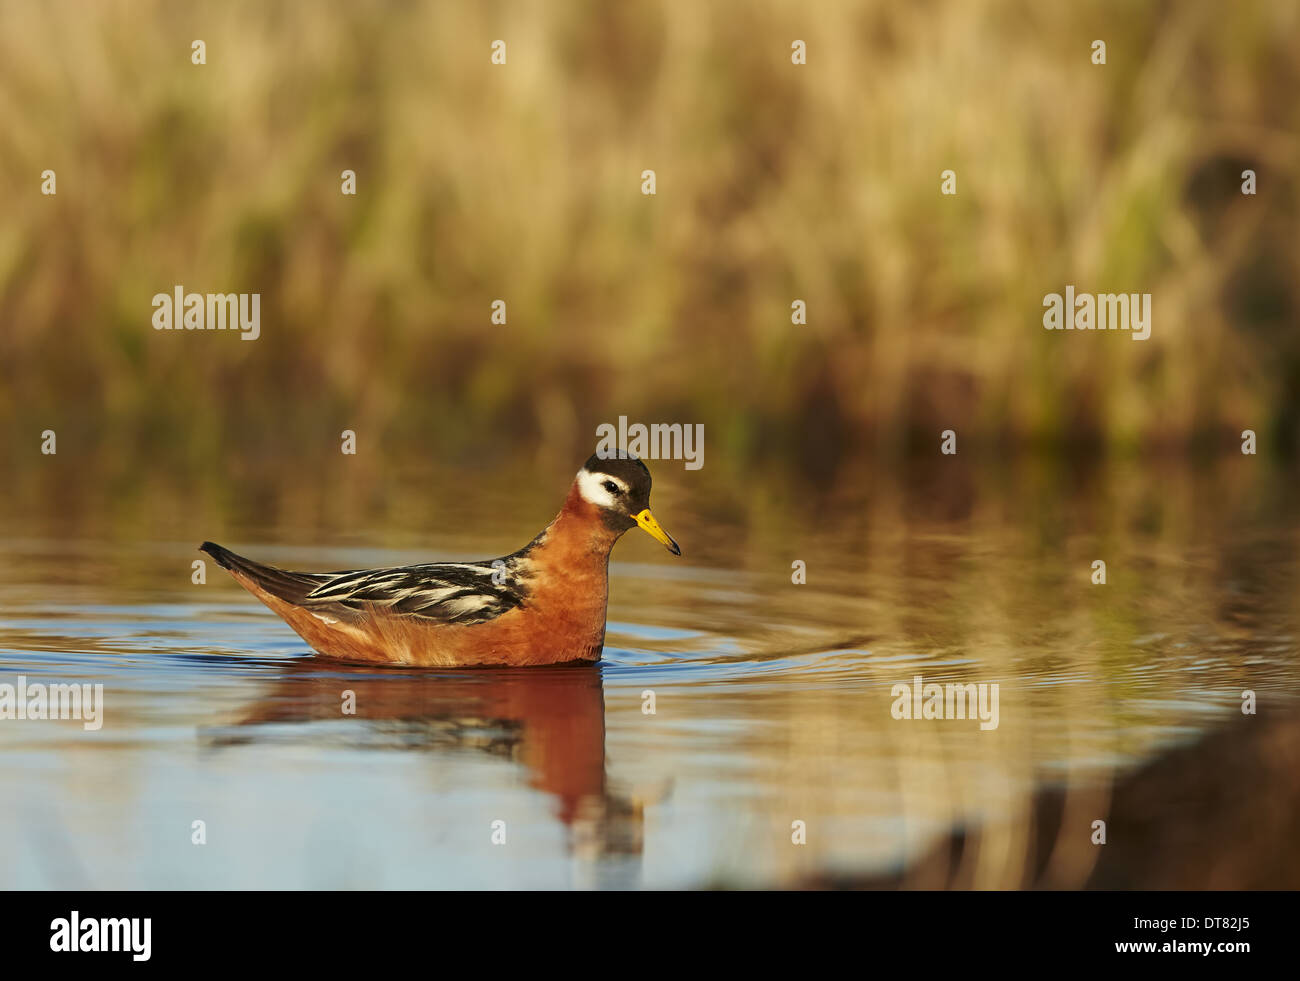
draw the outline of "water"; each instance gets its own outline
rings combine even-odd
[[[76,721],[0,721],[0,777],[10,792],[0,822],[11,856],[0,875],[3,888],[396,888],[785,886],[828,872],[871,874],[919,852],[953,824],[1008,815],[1041,785],[1101,782],[1230,716],[1246,688],[1285,701],[1297,693],[1297,534],[1288,476],[1230,467],[1203,472],[1132,465],[1079,473],[1018,468],[841,475],[827,482],[684,474],[659,467],[654,510],[686,552],[680,561],[636,531],[615,548],[606,656],[598,667],[424,672],[342,667],[314,659],[291,631],[210,563],[205,586],[190,583],[195,544],[208,537],[275,564],[315,570],[491,556],[527,540],[557,507],[561,489],[490,480],[481,495],[459,492],[482,473],[442,474],[427,484],[442,491],[357,506],[352,524],[320,507],[185,507],[170,498],[62,512],[22,494],[0,537],[0,683],[79,680],[105,685],[105,725],[89,733]],[[924,680],[999,683],[999,728],[988,732],[969,720],[910,722],[891,718],[892,684]],[[1107,561],[1107,584],[1092,585],[1092,561]],[[206,845],[191,844],[193,821],[206,822]],[[790,843],[794,821],[806,823],[807,845]],[[791,583],[793,561],[806,562],[807,584]],[[355,694],[356,716],[342,713],[344,692]],[[505,844],[492,844],[496,821],[505,822]]]

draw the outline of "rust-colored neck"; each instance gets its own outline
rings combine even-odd
[[[574,660],[594,660],[600,656],[604,638],[608,589],[608,562],[610,551],[623,531],[606,526],[598,509],[584,499],[575,483],[560,512],[543,533],[530,553],[533,585],[529,601],[535,629],[553,647]]]
[[[605,560],[624,530],[611,528],[605,523],[599,509],[582,496],[576,480],[571,487],[561,511],[546,529],[538,550],[565,556],[571,561],[594,557]]]

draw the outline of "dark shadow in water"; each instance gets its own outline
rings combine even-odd
[[[600,666],[591,665],[537,669],[490,669],[445,673],[392,670],[373,672],[323,668],[320,661],[308,658],[283,664],[285,671],[271,692],[248,708],[234,725],[200,730],[205,745],[217,747],[274,739],[269,726],[333,723],[328,733],[313,731],[313,743],[340,733],[338,725],[364,727],[345,732],[348,743],[407,750],[450,750],[505,758],[523,766],[531,786],[551,796],[556,815],[568,830],[570,852],[585,859],[636,859],[635,869],[606,870],[620,880],[629,872],[638,878],[644,827],[643,803],[633,795],[612,788],[606,774],[603,682]],[[344,692],[354,694],[355,715],[343,714]],[[625,881],[600,882],[604,886],[635,885]]]
[[[805,881],[804,886],[867,889],[1049,889],[1154,890],[1292,890],[1300,887],[1300,756],[1300,710],[1289,704],[1261,705],[1260,716],[1240,716],[1192,743],[1171,750],[1109,784],[1041,790],[1013,825],[959,828],[905,868],[872,879],[829,874]],[[1105,820],[1106,844],[1095,843],[1097,820]],[[1023,847],[1006,848],[1008,840]]]

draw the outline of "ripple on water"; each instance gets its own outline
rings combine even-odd
[[[618,872],[620,883],[677,888],[718,880],[781,884],[820,865],[854,869],[891,865],[921,831],[1005,809],[1040,782],[1127,765],[1214,724],[1249,687],[1269,698],[1300,689],[1294,610],[1266,589],[1232,593],[1232,617],[1206,623],[1220,596],[1211,591],[1175,604],[1194,569],[1151,560],[1148,605],[1086,589],[1070,606],[1054,562],[1007,553],[1001,537],[978,542],[956,562],[966,537],[936,533],[839,577],[825,590],[791,586],[785,553],[752,561],[780,576],[680,564],[614,563],[607,650],[600,666],[546,670],[416,671],[348,666],[317,660],[286,626],[227,582],[172,587],[176,562],[188,563],[192,545],[162,543],[141,552],[142,571],[127,585],[113,585],[112,555],[25,544],[22,583],[0,572],[0,684],[14,677],[104,682],[106,725],[92,734],[72,723],[0,722],[0,779],[21,781],[50,835],[35,835],[32,813],[0,809],[0,835],[35,850],[0,875],[4,887],[295,887],[562,886]],[[1002,685],[1002,726],[990,734],[956,721],[927,726],[892,720],[890,688],[919,674],[927,680],[990,681]],[[412,560],[414,552],[281,549],[284,564],[338,569]],[[834,844],[798,860],[770,843],[787,839],[792,811],[835,833]],[[207,819],[222,847],[198,854],[186,844],[194,817]],[[511,825],[511,859],[503,864],[482,831],[498,818]],[[50,570],[75,578],[56,605],[32,586]],[[77,843],[78,879],[48,851],[54,840]],[[996,563],[1009,598],[987,588],[984,564]],[[1251,629],[1239,627],[1242,603],[1252,603]],[[0,545],[0,569],[17,567]]]

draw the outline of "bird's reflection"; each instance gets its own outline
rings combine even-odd
[[[572,854],[589,859],[640,857],[643,849],[643,803],[630,793],[613,790],[606,775],[604,698],[601,667],[593,665],[531,669],[491,669],[442,672],[324,668],[312,659],[290,662],[272,690],[240,715],[235,724],[205,731],[205,742],[212,747],[270,739],[270,726],[334,722],[333,734],[354,744],[485,753],[513,760],[523,768],[530,786],[551,796],[556,816],[567,827]]]

